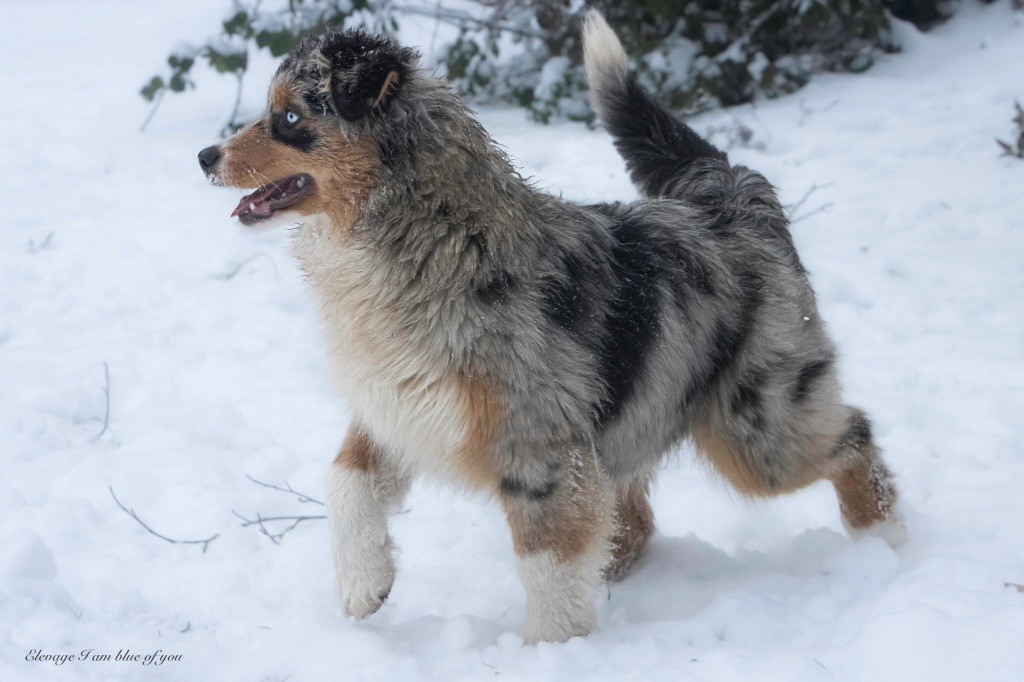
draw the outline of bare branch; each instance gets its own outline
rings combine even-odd
[[[76,611],[67,601],[62,601],[59,603],[74,616],[76,620],[80,621],[83,615],[83,611],[81,610]]]
[[[813,113],[825,113],[839,103],[839,99],[834,99],[826,106],[819,110],[807,106],[805,100],[800,100],[799,104],[800,116],[796,126],[802,127],[807,117]]]
[[[258,526],[261,533],[267,537],[275,544],[280,544],[280,540],[288,533],[295,529],[299,524],[306,521],[327,519],[326,515],[309,515],[264,517],[258,513],[255,519],[248,518],[233,510],[231,511],[235,516],[243,521],[242,527]],[[268,523],[284,522],[288,521],[292,522],[281,531],[276,533],[272,533],[265,524]]]
[[[834,202],[826,202],[826,203],[800,216],[796,217],[790,219],[790,224],[795,224],[820,213],[826,212],[832,208]]]
[[[798,217],[796,215],[797,212],[816,191],[833,186],[834,182],[819,184],[816,182],[812,182],[811,186],[800,199],[792,204],[784,205],[785,212],[791,223],[799,222],[813,215],[829,210],[833,206],[832,202],[828,202],[810,212]]]
[[[258,480],[246,473],[246,478],[257,485],[274,490],[291,494],[296,496],[300,502],[307,503],[312,503],[323,506],[324,502],[305,494],[295,490],[286,481],[283,487]]]
[[[226,272],[220,275],[216,275],[216,279],[221,279],[228,281],[232,279],[240,273],[244,266],[259,258],[266,258],[270,263],[276,279],[280,281],[280,276],[273,258],[266,253],[261,252],[253,255],[235,264]]]
[[[111,495],[117,505],[147,531],[153,535],[167,542],[174,544],[195,544],[202,545],[202,552],[206,553],[208,547],[211,542],[219,537],[219,533],[205,539],[191,540],[179,540],[168,537],[154,530],[141,519],[134,510],[127,507],[120,501],[114,492],[112,486],[108,486]]]
[[[104,393],[105,397],[105,410],[102,427],[101,431],[88,442],[95,443],[107,432],[109,424],[110,412],[110,383],[109,368],[107,362],[103,363],[105,379]]]
[[[236,74],[236,94],[232,110],[228,120],[221,132],[223,137],[228,137],[240,128],[241,126],[237,120],[238,113],[240,108],[242,97],[244,75],[244,71],[241,71]]]
[[[392,7],[396,12],[428,17],[460,27],[466,24],[472,24],[480,28],[527,37],[542,39],[546,36],[542,33],[512,26],[499,22],[504,13],[497,13],[489,19],[481,19],[462,11],[438,8],[431,8],[401,5],[393,5]]]
[[[28,251],[31,253],[37,253],[40,251],[51,248],[52,244],[52,240],[56,232],[51,231],[46,235],[42,241],[38,244],[33,240],[29,240],[28,245]]]
[[[161,103],[166,90],[164,89],[160,89],[157,94],[149,113],[141,125],[139,129],[140,132],[144,132],[151,121],[154,117]]]

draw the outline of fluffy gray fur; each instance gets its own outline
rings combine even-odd
[[[446,83],[421,73],[408,53],[406,77],[382,111],[346,126],[376,139],[385,156],[385,172],[352,236],[366,246],[381,285],[379,301],[393,310],[402,329],[445,364],[499,381],[508,410],[500,450],[507,453],[509,473],[541,487],[545,482],[547,459],[570,443],[593,443],[608,474],[623,481],[647,474],[702,421],[737,445],[748,466],[761,473],[769,489],[786,489],[808,469],[808,440],[826,433],[838,437],[848,411],[840,404],[831,345],[817,310],[815,298],[789,236],[786,217],[770,184],[757,172],[728,164],[722,155],[676,160],[670,187],[629,205],[584,206],[541,193],[523,178]],[[630,378],[629,397],[613,418],[601,420],[599,410],[609,391],[602,373],[601,345],[623,277],[646,276],[657,326]],[[615,271],[616,230],[624,221],[636,226],[646,244],[649,273]],[[323,36],[302,46],[281,68],[299,81],[319,81]],[[571,326],[544,312],[558,287],[578,298],[580,312]],[[803,369],[822,362],[820,373],[794,399]]]
[[[729,164],[724,155],[658,107],[627,73],[625,54],[603,20],[592,16],[586,30],[588,76],[596,109],[622,153],[644,198],[631,204],[581,205],[542,193],[523,178],[446,83],[419,70],[414,53],[382,37],[336,32],[307,39],[284,61],[278,75],[300,85],[311,108],[336,119],[344,132],[375,139],[383,162],[379,180],[351,234],[372,287],[372,310],[387,310],[395,328],[431,362],[473,376],[486,376],[497,388],[504,412],[494,445],[504,493],[544,506],[546,499],[565,501],[574,451],[596,453],[600,479],[618,487],[649,478],[663,457],[694,433],[708,459],[746,495],[769,495],[835,476],[869,460],[872,479],[855,484],[871,490],[875,515],[888,516],[896,495],[863,414],[841,403],[834,353],[773,187],[757,172]],[[389,71],[399,74],[397,85],[379,97],[377,85]],[[352,405],[358,422],[362,405]]]

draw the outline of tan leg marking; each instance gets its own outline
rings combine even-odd
[[[532,644],[541,641],[559,642],[591,632],[597,623],[596,592],[601,580],[601,570],[608,560],[608,548],[612,527],[611,500],[593,457],[573,452],[557,473],[554,487],[538,488],[518,487],[514,490],[503,490],[500,499],[507,516],[517,557],[517,567],[527,595],[525,641]]]
[[[617,582],[624,578],[642,553],[654,530],[654,516],[648,499],[649,485],[647,480],[633,482],[620,488],[617,492],[614,513],[616,525],[611,544],[611,560],[604,570],[605,578],[610,582]]]
[[[592,457],[581,456],[579,461],[568,466],[551,495],[543,500],[532,500],[516,493],[502,493],[500,498],[511,528],[514,547],[517,555],[524,556],[551,550],[561,561],[568,561],[595,548],[606,541],[610,533],[611,519],[609,499]]]
[[[364,472],[369,472],[377,467],[380,456],[376,447],[368,435],[358,428],[352,428],[346,437],[334,461],[335,465]]]
[[[882,459],[881,454],[874,442],[870,421],[861,410],[853,408],[847,422],[847,428],[835,444],[831,458],[837,471],[830,477],[838,495],[845,524],[852,530],[863,530],[894,517],[898,496],[892,474]]]
[[[460,380],[462,390],[467,423],[465,440],[453,455],[458,467],[472,487],[493,491],[497,490],[500,478],[498,473],[493,450],[493,441],[501,424],[503,413],[503,407],[498,393],[493,384],[487,377],[461,375]]]

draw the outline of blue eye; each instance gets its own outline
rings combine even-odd
[[[286,110],[285,115],[285,121],[290,125],[294,125],[300,120],[300,116],[294,112],[290,110]]]

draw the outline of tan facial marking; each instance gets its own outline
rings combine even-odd
[[[298,124],[306,127],[317,139],[310,151],[303,151],[274,138],[269,131],[269,116],[242,130],[222,146],[224,157],[220,178],[227,185],[249,190],[295,174],[306,173],[314,179],[314,189],[307,198],[289,209],[304,215],[327,214],[335,228],[347,233],[359,218],[372,190],[377,185],[380,160],[376,143],[369,137],[348,138],[341,130],[339,122],[331,117],[306,117]],[[293,95],[289,84],[278,84],[271,90],[270,99],[272,108],[277,111],[289,108]]]
[[[270,89],[269,101],[272,110],[279,111],[287,109],[295,97],[294,89],[291,85],[285,82],[275,82]]]

